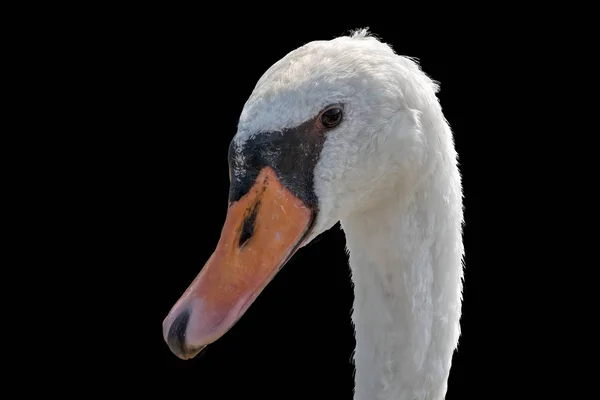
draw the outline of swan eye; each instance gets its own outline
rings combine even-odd
[[[342,110],[339,108],[332,108],[325,111],[321,116],[321,121],[324,127],[328,128],[332,128],[336,126],[341,122],[342,116]]]

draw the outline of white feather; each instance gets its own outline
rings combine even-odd
[[[452,358],[460,333],[463,246],[461,229],[463,220],[461,180],[451,130],[444,117],[436,95],[439,85],[422,72],[414,59],[397,55],[391,48],[361,29],[349,36],[309,43],[291,52],[276,63],[261,77],[243,109],[235,139],[240,152],[248,137],[267,131],[292,127],[316,116],[326,105],[344,103],[344,117],[339,127],[329,133],[315,171],[314,188],[319,200],[319,213],[314,230],[305,244],[340,220],[346,235],[355,294],[352,318],[356,330],[355,373],[355,400],[405,400],[444,399]]]

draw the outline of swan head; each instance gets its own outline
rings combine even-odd
[[[425,75],[413,60],[396,55],[391,48],[362,30],[348,36],[326,41],[311,42],[289,53],[265,72],[258,82],[242,110],[236,134],[231,142],[228,156],[231,181],[228,212],[217,248],[192,284],[173,307],[163,323],[163,335],[171,350],[182,359],[191,358],[230,329],[292,255],[301,247],[345,217],[371,208],[390,196],[407,193],[425,172],[432,152],[427,148],[436,138],[427,139],[421,129],[421,115],[426,108],[437,106],[436,84]]]

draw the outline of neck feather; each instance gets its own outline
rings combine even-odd
[[[433,173],[409,196],[398,196],[366,212],[353,215],[341,221],[346,237],[355,296],[352,318],[356,329],[355,373],[355,400],[362,400],[439,400],[445,397],[452,356],[459,337],[462,293],[462,202],[458,171],[454,162],[445,174]]]

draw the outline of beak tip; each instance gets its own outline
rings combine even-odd
[[[162,323],[163,333],[163,337],[171,352],[179,358],[183,360],[188,360],[194,358],[203,350],[208,346],[204,345],[196,348],[191,347],[187,342],[187,331],[190,318],[190,313],[189,309],[184,309],[173,319],[170,314]]]
[[[184,309],[178,316],[169,323],[170,318],[165,319],[163,323],[163,336],[169,347],[174,354],[181,358],[181,355],[186,355],[186,333],[190,315],[189,310]]]

